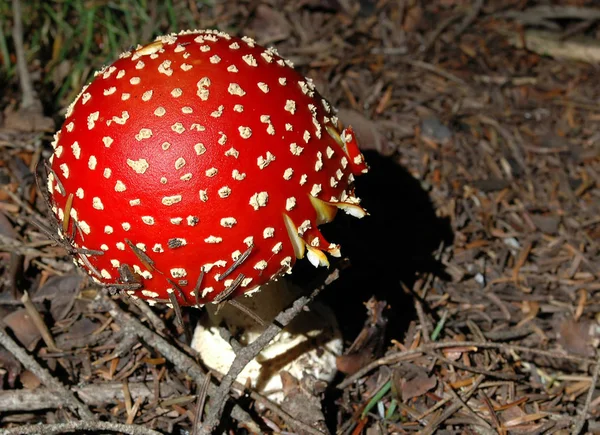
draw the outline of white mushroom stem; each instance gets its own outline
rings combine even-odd
[[[342,354],[343,343],[336,319],[331,309],[323,304],[317,302],[310,305],[310,310],[302,312],[262,350],[260,354],[246,366],[236,380],[245,386],[249,379],[250,385],[276,402],[283,401],[282,382],[279,373],[286,371],[299,380],[308,375],[329,383],[336,374],[336,357]],[[212,370],[226,374],[236,355],[229,344],[219,334],[219,325],[226,326],[231,334],[238,339],[241,345],[247,345],[256,339],[265,328],[234,306],[226,304],[218,310],[215,305],[209,303],[206,307],[206,314],[195,329],[191,346],[199,353],[204,364]],[[289,306],[299,295],[299,290],[284,279],[271,282],[250,295],[241,296],[238,300],[268,323],[281,311]]]

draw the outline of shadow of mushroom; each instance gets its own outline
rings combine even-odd
[[[384,313],[388,319],[386,345],[392,337],[401,341],[408,324],[415,318],[413,298],[402,289],[402,282],[411,289],[419,274],[431,272],[443,277],[443,266],[432,256],[442,241],[447,246],[452,243],[453,236],[449,221],[436,216],[433,205],[418,181],[391,158],[384,157],[375,152],[367,151],[364,156],[370,167],[369,173],[356,179],[356,190],[370,216],[358,220],[339,212],[334,223],[321,226],[325,238],[341,244],[343,257],[349,257],[351,264],[321,296],[322,300],[335,311],[346,343],[351,342],[361,330],[366,317],[364,303],[372,296],[388,302],[388,308]],[[310,271],[312,266],[303,261],[297,263],[291,279],[301,285],[315,273]]]

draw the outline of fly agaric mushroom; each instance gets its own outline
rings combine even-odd
[[[219,302],[249,292],[290,270],[296,260],[305,257],[316,266],[329,265],[325,252],[339,257],[339,246],[324,239],[317,226],[332,221],[339,209],[360,218],[365,214],[353,192],[353,177],[368,170],[350,128],[341,131],[331,105],[316,91],[312,82],[295,71],[290,62],[281,58],[273,48],[265,49],[249,38],[237,38],[218,31],[187,31],[157,38],[154,42],[122,54],[116,62],[100,70],[67,110],[64,126],[55,136],[47,181],[53,212],[58,221],[58,236],[71,248],[76,260],[98,283],[125,289],[132,297],[184,306]]]

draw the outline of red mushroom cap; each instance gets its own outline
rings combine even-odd
[[[97,281],[108,285],[137,283],[127,293],[150,300],[167,302],[175,296],[180,305],[205,304],[226,292],[232,296],[252,290],[291,268],[296,259],[306,256],[315,265],[328,265],[324,251],[339,256],[339,246],[327,242],[316,227],[333,219],[338,208],[361,218],[365,213],[352,191],[353,175],[367,170],[351,130],[339,131],[331,106],[320,96],[309,79],[302,76],[273,49],[264,49],[248,38],[235,38],[221,32],[197,31],[159,37],[153,43],[122,54],[117,61],[99,71],[67,111],[65,124],[55,137],[48,181],[54,212],[59,222],[59,235],[77,250],[76,261]]]

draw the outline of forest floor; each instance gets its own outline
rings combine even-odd
[[[288,402],[278,406],[255,392],[234,393],[221,423],[227,433],[367,434],[410,433],[600,433],[600,103],[600,9],[593,9],[594,1],[575,0],[556,2],[517,0],[403,0],[121,1],[22,1],[20,26],[9,1],[0,4],[0,386],[0,433],[63,433],[86,429],[94,433],[199,433],[206,370],[188,344],[171,308],[146,306],[102,291],[74,268],[71,258],[39,229],[51,216],[36,186],[36,176],[45,177],[39,163],[50,156],[52,134],[61,126],[65,108],[98,68],[116,58],[119,52],[163,34],[189,28],[215,28],[275,46],[338,108],[341,122],[354,126],[371,171],[357,180],[357,191],[370,215],[360,221],[342,218],[323,229],[329,239],[340,242],[349,261],[336,280],[318,296],[335,308],[348,351],[338,359],[339,376],[325,389],[311,389],[302,384],[287,385]],[[310,267],[300,263],[291,278],[307,286]],[[201,311],[187,308],[183,314],[191,331]],[[17,64],[18,48],[22,48],[28,75]]]

